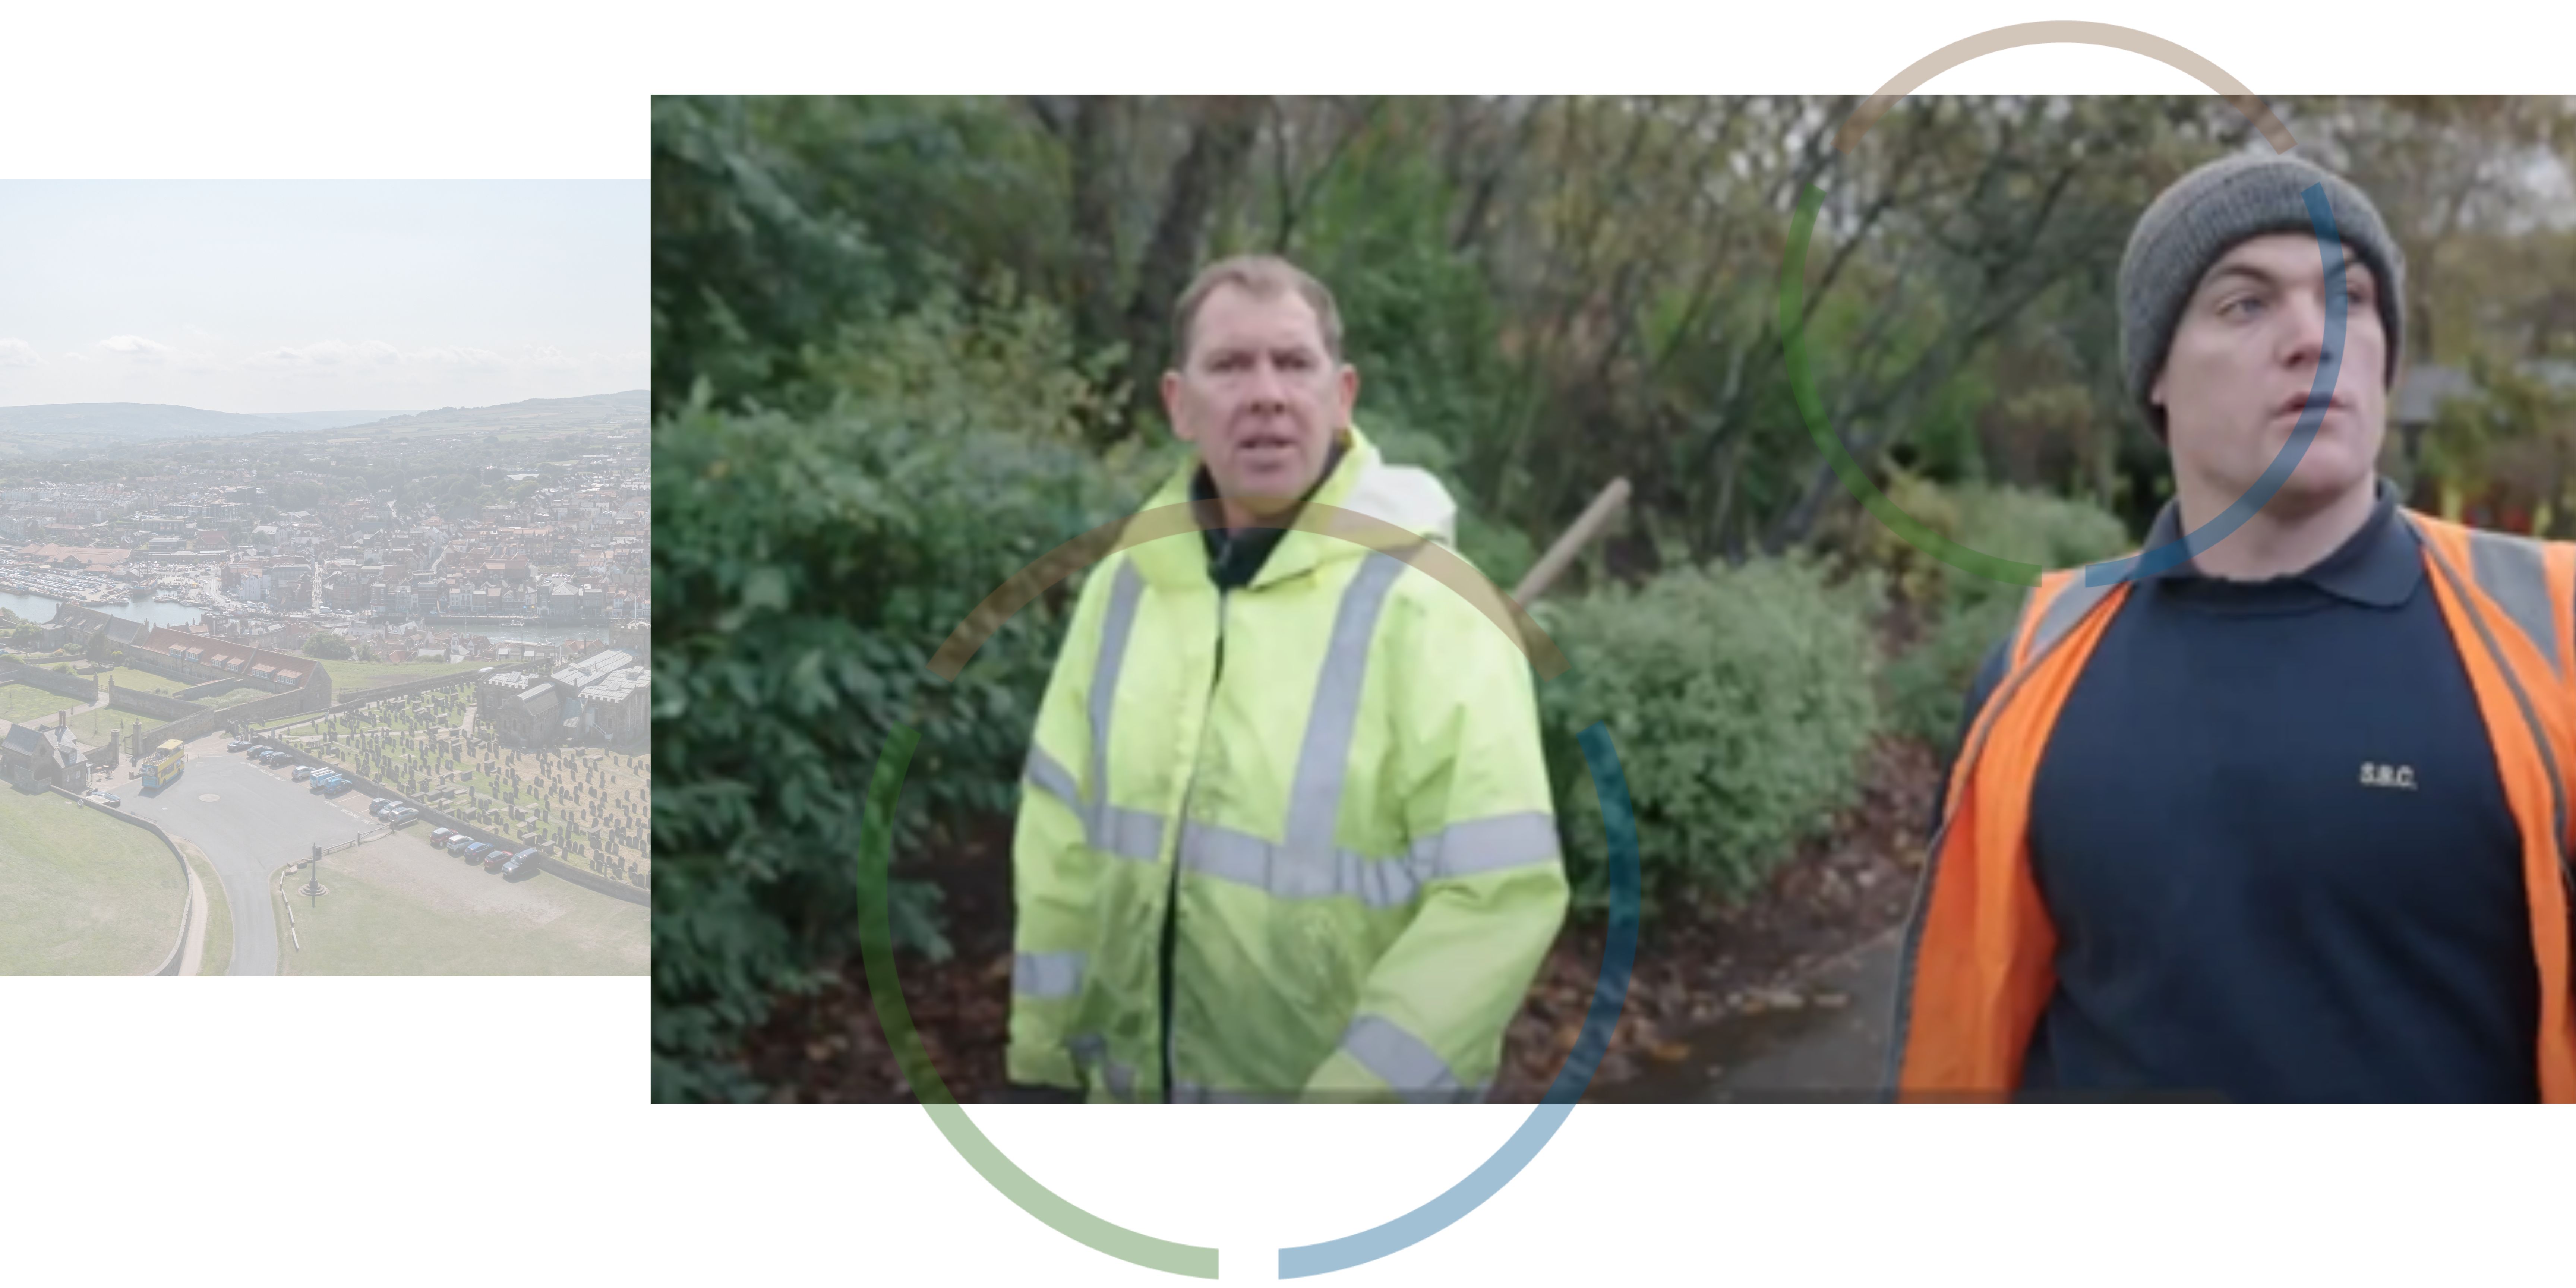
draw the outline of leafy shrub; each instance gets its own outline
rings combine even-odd
[[[775,992],[809,986],[820,963],[855,943],[855,861],[864,794],[877,754],[898,722],[922,731],[894,820],[897,855],[936,845],[954,820],[1013,809],[1026,741],[1071,599],[1042,596],[985,642],[953,686],[925,669],[944,638],[1000,582],[1059,543],[1119,515],[1137,500],[1143,463],[1131,456],[1104,464],[1077,446],[1025,432],[1048,418],[1027,401],[1049,387],[1007,378],[1014,364],[1050,362],[1046,343],[963,352],[1010,328],[954,328],[929,315],[892,324],[895,333],[848,338],[914,355],[904,371],[982,363],[992,381],[912,379],[894,388],[851,365],[835,411],[807,419],[776,412],[728,416],[697,402],[654,426],[655,759],[654,1074],[656,1100],[740,1098],[759,1092],[728,1060]],[[889,911],[900,946],[944,957],[933,886],[897,882]]]
[[[1891,728],[1948,753],[1954,749],[1966,691],[1989,649],[2013,627],[2027,590],[1955,569],[1907,546],[1893,561],[1899,578],[1915,577],[1916,601],[1929,616],[1926,636],[1888,667],[1886,674]],[[2014,488],[1977,485],[1948,489],[1914,481],[1904,494],[1907,511],[1971,549],[2056,570],[2120,555],[2134,546],[2116,516],[2089,503]],[[1868,522],[1890,542],[1903,543],[1874,519]]]
[[[1541,603],[1533,612],[1574,662],[1572,669],[1540,690],[1570,877],[1583,906],[1600,907],[1606,891],[1606,850],[1599,806],[1574,737],[1596,719],[1607,721],[1635,807],[1647,899],[1737,899],[1746,895],[1837,811],[1857,799],[1860,754],[1880,724],[1873,692],[1875,648],[1869,622],[1883,591],[1873,575],[1832,582],[1825,563],[1804,554],[1729,567],[1677,568],[1635,589],[1612,585],[1578,600]]]

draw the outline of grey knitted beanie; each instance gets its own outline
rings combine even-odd
[[[2248,153],[2204,164],[2173,183],[2150,204],[2134,228],[2119,270],[2122,352],[2129,394],[2161,440],[2166,431],[2163,412],[2148,402],[2149,391],[2164,363],[2185,306],[2206,270],[2237,243],[2268,232],[2311,232],[2314,226],[2302,194],[2307,187],[2322,182],[2337,233],[2379,280],[2376,304],[2387,340],[2384,380],[2392,386],[2399,370],[2404,311],[2402,255],[2369,198],[2348,181],[2300,158]]]

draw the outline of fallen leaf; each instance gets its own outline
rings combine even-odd
[[[1688,1057],[1691,1051],[1690,1045],[1682,1042],[1664,1042],[1651,1047],[1648,1052],[1650,1058],[1660,1063],[1676,1063]]]

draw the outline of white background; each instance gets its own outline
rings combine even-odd
[[[0,981],[0,1281],[17,1283],[540,1284],[1177,1283],[1090,1252],[1025,1217],[980,1181],[914,1107],[649,1106],[647,986],[640,980],[236,980]],[[15,5],[0,20],[0,174],[12,177],[644,177],[651,90],[1866,92],[1942,44],[2009,22],[2081,18],[2141,27],[2206,55],[2257,92],[2576,92],[2567,17],[2512,18],[2506,6],[2102,5],[1393,5],[973,5],[952,18],[870,5]],[[1519,1180],[1441,1236],[1325,1284],[1684,1282],[1763,1284],[2531,1283],[2576,1278],[2576,1113],[2525,1108],[1982,1108],[1585,1106]],[[1226,1279],[1270,1279],[1273,1249],[1374,1226],[1447,1188],[1508,1135],[1525,1108],[973,1108],[1004,1151],[1067,1198],[1149,1234],[1222,1248]],[[1920,92],[2200,92],[2184,74],[2123,52],[2060,46],[2003,53],[1938,78]]]

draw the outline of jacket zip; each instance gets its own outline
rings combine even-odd
[[[1163,1100],[1171,1103],[1174,1089],[1173,1032],[1174,959],[1176,950],[1178,883],[1182,862],[1179,845],[1189,817],[1189,803],[1203,759],[1216,691],[1222,675],[1229,590],[1219,586],[1215,664],[1203,710],[1197,745],[1191,764],[1191,778],[1185,788],[1174,829],[1175,843],[1171,869],[1167,877],[1166,905],[1159,946],[1160,987],[1159,994],[1161,1068]]]

